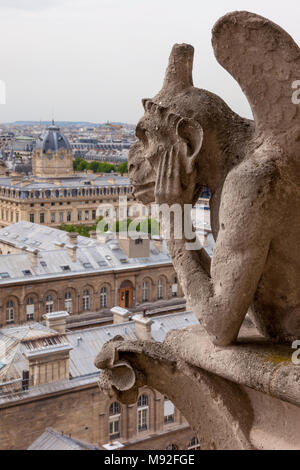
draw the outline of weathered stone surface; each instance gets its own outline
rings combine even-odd
[[[299,267],[300,251],[300,173],[299,106],[292,103],[292,84],[300,75],[300,50],[288,34],[269,20],[247,12],[235,12],[222,17],[213,28],[213,45],[217,59],[240,84],[248,99],[254,114],[254,122],[239,117],[217,96],[205,90],[194,88],[192,78],[193,47],[187,44],[175,45],[172,50],[162,90],[152,99],[143,100],[145,113],[137,126],[138,141],[130,150],[129,171],[136,197],[145,203],[192,204],[196,202],[204,185],[212,191],[211,207],[211,219],[216,245],[210,269],[203,251],[188,251],[184,237],[180,241],[171,236],[168,243],[173,262],[188,302],[215,344],[227,345],[235,341],[244,318],[248,310],[260,332],[274,341],[290,343],[300,337],[300,271]]]
[[[300,50],[288,34],[269,20],[248,12],[233,12],[221,18],[213,28],[213,45],[216,57],[238,82],[246,95],[253,111],[254,121],[243,119],[235,113],[216,95],[194,87],[192,79],[193,47],[187,44],[175,45],[172,50],[162,90],[152,99],[142,100],[145,112],[136,129],[138,140],[130,150],[129,171],[137,199],[145,203],[191,205],[196,202],[204,186],[211,189],[211,222],[216,244],[211,263],[201,246],[198,251],[189,251],[183,232],[180,240],[174,234],[176,221],[171,219],[171,236],[167,242],[172,259],[189,306],[197,315],[200,325],[190,329],[170,332],[162,345],[151,341],[134,342],[117,339],[96,360],[97,366],[106,368],[99,381],[100,389],[113,390],[123,402],[128,403],[135,399],[137,387],[147,384],[168,396],[183,413],[198,436],[203,448],[231,449],[268,448],[299,448],[300,414],[300,368],[292,364],[291,342],[300,338],[300,170],[299,107],[292,102],[293,82],[300,77]],[[137,378],[132,386],[132,374],[123,376],[122,389],[116,387],[116,366],[125,361]],[[256,326],[255,331],[240,332],[247,311]],[[164,229],[168,221],[163,214],[162,219]]]

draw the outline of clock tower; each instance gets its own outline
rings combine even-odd
[[[73,176],[73,154],[68,139],[60,132],[60,128],[54,125],[53,120],[51,125],[47,130],[46,134],[40,137],[37,143],[32,162],[33,176],[52,178]]]

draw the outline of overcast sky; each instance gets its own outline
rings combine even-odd
[[[154,96],[161,87],[169,54],[173,44],[184,42],[192,44],[195,48],[194,79],[195,85],[219,94],[235,111],[244,116],[251,117],[249,106],[238,85],[216,62],[211,45],[211,29],[216,20],[225,13],[235,10],[247,10],[266,16],[287,30],[300,45],[300,30],[299,26],[300,0],[269,1],[253,0],[149,0],[0,0],[0,48],[1,66],[0,79],[6,82],[6,105],[0,105],[0,122],[19,120],[50,120],[53,112],[56,120],[81,120],[97,122],[112,121],[124,121],[135,123],[142,113],[141,98]]]

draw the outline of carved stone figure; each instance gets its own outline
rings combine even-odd
[[[143,100],[145,112],[136,129],[137,141],[131,149],[129,157],[129,173],[138,199],[144,203],[195,204],[204,186],[211,189],[211,223],[216,244],[211,263],[203,250],[190,251],[185,248],[186,240],[168,239],[168,248],[188,303],[215,344],[225,346],[235,342],[247,311],[261,333],[274,341],[289,342],[300,337],[300,114],[298,105],[292,104],[293,82],[300,78],[300,50],[288,34],[269,20],[248,12],[233,12],[221,18],[213,28],[212,42],[217,60],[237,80],[248,99],[253,112],[254,122],[238,116],[217,96],[205,90],[195,88],[192,81],[193,47],[187,44],[175,45],[172,50],[162,90],[152,99]]]
[[[117,337],[106,344],[95,360],[96,366],[101,370],[99,385],[102,391],[115,394],[122,403],[135,403],[139,388],[146,384],[165,394],[184,415],[197,435],[202,449],[278,449],[299,448],[300,416],[300,367],[292,359],[291,341],[300,338],[300,132],[299,107],[293,97],[295,81],[300,79],[300,50],[287,33],[268,20],[249,12],[233,12],[221,18],[213,28],[213,45],[217,59],[239,83],[248,99],[254,115],[254,122],[236,115],[217,95],[194,87],[192,80],[193,48],[187,44],[173,46],[162,90],[152,99],[142,100],[146,112],[135,129],[138,140],[131,149],[129,157],[129,173],[138,199],[145,203],[192,205],[197,201],[203,187],[211,189],[211,224],[216,243],[212,260],[201,247],[196,251],[188,250],[185,237],[174,237],[174,219],[168,246],[181,284],[189,305],[199,319],[200,325],[170,332],[162,343],[141,340],[133,341]],[[256,328],[243,321],[248,311]]]

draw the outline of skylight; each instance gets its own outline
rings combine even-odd
[[[0,273],[0,278],[5,279],[6,278],[10,278],[10,276],[8,272],[2,272],[4,273]]]
[[[64,265],[66,266],[61,266],[62,271],[70,271],[71,270],[69,265]]]
[[[32,272],[29,270],[24,270],[22,271],[24,276],[27,276],[32,275]]]
[[[83,267],[86,269],[90,269],[94,267],[90,264],[92,263],[86,262],[84,264],[83,262]]]

